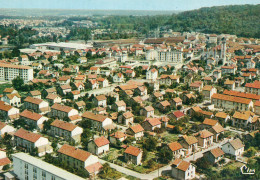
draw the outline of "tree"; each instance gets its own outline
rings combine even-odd
[[[51,123],[55,120],[53,119],[48,119],[50,120],[44,121],[43,126],[43,132],[46,133],[51,129]]]
[[[172,159],[173,158],[173,154],[171,150],[166,146],[165,146],[161,148],[159,152],[159,160],[164,163],[168,164]]]
[[[14,88],[15,89],[19,91],[20,90],[21,90],[24,85],[24,80],[20,77],[18,76],[12,80],[12,84]]]
[[[143,145],[144,148],[149,151],[154,151],[155,150],[157,145],[157,141],[154,137],[150,136],[145,140],[145,141]]]

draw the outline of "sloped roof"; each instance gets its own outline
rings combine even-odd
[[[80,149],[76,149],[75,147],[65,144],[58,150],[58,152],[74,158],[81,161],[85,162],[91,155],[92,154],[88,152]]]

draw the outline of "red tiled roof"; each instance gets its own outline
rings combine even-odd
[[[88,152],[80,149],[76,149],[75,147],[65,144],[58,150],[58,152],[63,154],[74,158],[81,161],[85,162],[91,155],[92,154]]]
[[[218,93],[212,95],[212,99],[218,99],[227,101],[240,103],[244,104],[248,104],[253,100],[249,99],[243,98],[231,96],[222,94],[216,94]]]
[[[4,166],[11,163],[10,159],[8,157],[0,159],[0,166]]]
[[[184,115],[184,113],[180,111],[177,111],[173,112],[173,113],[176,118],[178,118],[185,116]]]
[[[40,138],[43,137],[39,134],[33,133],[25,130],[22,128],[19,129],[19,130],[15,132],[14,136],[17,136],[18,137],[34,143]]]
[[[51,125],[52,126],[62,129],[68,131],[73,131],[77,126],[71,123],[59,120],[56,120],[52,122]]]
[[[155,126],[161,124],[161,122],[159,118],[146,118],[145,121],[147,121],[151,126]]]
[[[39,104],[43,102],[43,100],[41,99],[35,98],[28,96],[23,100],[26,102],[27,102],[39,105]]]
[[[69,113],[72,109],[73,111],[73,108],[68,106],[63,105],[56,103],[51,107],[51,108],[56,110]]]
[[[39,119],[43,117],[43,116],[37,113],[30,111],[26,109],[27,110],[24,110],[21,114],[20,112],[20,117],[24,117],[35,121],[41,120]]]
[[[108,116],[104,116],[99,114],[95,114],[91,112],[86,112],[82,114],[82,117],[85,118],[93,120],[100,122],[103,122],[107,117]]]
[[[219,122],[216,120],[205,118],[205,121],[204,119],[203,124],[213,126],[217,124]]]
[[[5,123],[0,121],[0,130],[1,130],[7,125]]]
[[[260,100],[260,95],[249,93],[242,92],[229,90],[226,90],[222,93],[224,94],[238,97],[247,98],[247,99]]]
[[[116,139],[120,139],[127,136],[125,133],[118,131],[116,132],[111,134],[110,136],[116,138]]]
[[[181,144],[177,142],[173,142],[169,144],[168,143],[168,147],[173,151],[176,151],[183,148]]]
[[[129,146],[125,151],[124,153],[130,154],[134,156],[138,156],[142,151],[138,148],[133,146]]]
[[[103,136],[100,137],[95,139],[94,142],[98,147],[101,147],[106,145],[110,143],[108,139]]]
[[[138,133],[144,131],[143,127],[139,124],[136,125],[129,128],[132,129],[134,133]]]
[[[89,175],[90,174],[97,172],[99,172],[102,168],[102,164],[99,162],[92,164],[84,168],[88,171]]]

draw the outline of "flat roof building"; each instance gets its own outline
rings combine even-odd
[[[18,179],[29,180],[33,179],[36,180],[84,180],[84,179],[71,173],[64,170],[53,165],[31,156],[25,153],[17,153],[12,155],[13,159],[13,166],[14,172],[16,175]]]

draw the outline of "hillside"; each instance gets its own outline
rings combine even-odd
[[[239,36],[260,38],[260,4],[258,5],[247,5],[225,6],[207,8],[203,8],[196,10],[183,12],[181,13],[172,15],[169,20],[164,24],[169,26],[175,31],[200,31],[206,33],[222,33],[235,34]]]

